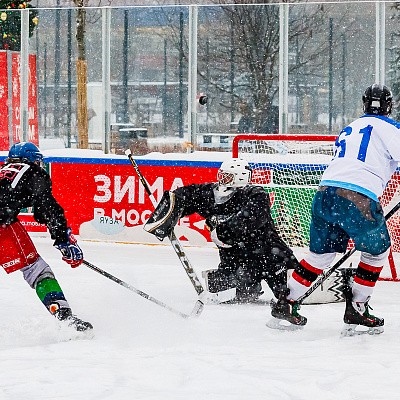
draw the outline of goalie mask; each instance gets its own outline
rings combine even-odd
[[[237,158],[235,159],[227,160],[222,163],[217,175],[217,178],[219,186],[228,187],[232,188],[243,187],[249,184],[251,180],[252,176],[252,171],[249,165],[246,161]]]
[[[373,84],[366,89],[362,97],[364,112],[365,114],[374,115],[388,115],[391,113],[393,101],[393,97],[391,92],[386,86],[377,84]]]

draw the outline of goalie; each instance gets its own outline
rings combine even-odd
[[[220,293],[232,289],[236,289],[235,296],[225,299],[237,302],[250,302],[256,300],[262,293],[261,281],[265,280],[275,296],[287,285],[287,270],[295,268],[298,264],[291,249],[282,241],[277,232],[271,215],[269,196],[262,187],[250,185],[252,172],[247,162],[239,159],[232,159],[222,163],[217,176],[218,183],[191,184],[172,191],[165,191],[162,199],[143,228],[161,240],[169,235],[180,218],[196,213],[205,219],[211,238],[219,249],[220,263],[217,270],[206,271],[204,275],[207,290],[212,293]]]

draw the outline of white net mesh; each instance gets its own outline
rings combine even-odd
[[[380,201],[386,215],[400,200],[400,174],[397,170],[392,176],[392,177],[385,189],[381,198]],[[388,229],[391,237],[392,247],[392,251],[398,253],[400,252],[400,212],[396,212],[387,222]]]
[[[253,176],[252,183],[263,186],[270,196],[271,212],[281,237],[290,247],[308,247],[309,241],[309,226],[311,218],[311,204],[323,172],[333,156],[335,136],[314,136],[308,135],[300,136],[266,135],[241,135],[236,137],[233,143],[233,156],[248,161],[253,170]],[[386,214],[395,205],[400,201],[400,174],[397,170],[388,184],[380,200]],[[392,252],[400,252],[400,211],[387,222],[392,241]],[[391,276],[396,278],[394,269]]]
[[[327,166],[333,155],[333,144],[336,137],[329,137],[329,140],[324,141],[306,140],[308,141],[271,140],[271,136],[267,136],[268,140],[263,140],[264,136],[251,140],[244,135],[242,140],[238,141],[238,157],[247,161],[253,169],[252,183],[263,186],[270,196],[271,211],[280,235],[289,246],[308,247],[311,203],[319,183],[322,173]]]

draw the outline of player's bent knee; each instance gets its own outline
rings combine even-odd
[[[388,249],[382,253],[377,255],[373,255],[365,252],[361,252],[360,261],[366,264],[377,267],[381,267],[385,261],[389,254],[390,250],[391,249]]]
[[[51,269],[49,265],[39,256],[37,260],[29,265],[21,269],[21,271],[26,282],[34,289],[36,288],[38,282],[42,281],[41,280],[49,278],[54,279],[54,274]]]
[[[337,253],[330,253],[318,254],[310,251],[305,255],[304,259],[307,263],[319,269],[323,270],[329,267],[335,258],[336,254]]]

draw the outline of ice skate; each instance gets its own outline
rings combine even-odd
[[[90,332],[93,330],[93,326],[88,322],[82,320],[77,317],[78,316],[73,315],[71,309],[67,308],[58,308],[53,314],[58,320],[64,323],[69,327],[74,328],[76,331],[81,332]]]
[[[374,335],[383,333],[384,329],[384,318],[379,318],[369,313],[370,307],[367,301],[364,303],[353,302],[351,292],[345,290],[346,302],[346,307],[344,317],[343,319],[345,324],[341,334],[342,337],[359,335],[362,334],[367,334]]]
[[[271,315],[275,318],[267,323],[267,326],[273,329],[279,329],[288,330],[301,329],[307,322],[307,318],[299,314],[298,311],[300,308],[300,304],[294,301],[291,301],[286,298],[288,291],[286,290],[280,294],[277,302],[271,302]],[[289,324],[285,323],[284,321],[291,323]]]

